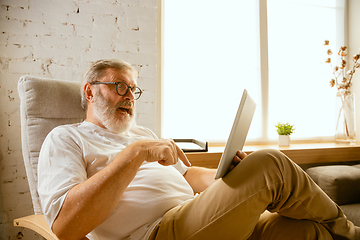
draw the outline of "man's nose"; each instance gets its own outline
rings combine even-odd
[[[132,101],[135,99],[134,93],[130,90],[132,89],[129,89],[125,96],[124,96],[127,100]]]

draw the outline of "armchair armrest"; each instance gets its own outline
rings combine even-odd
[[[16,226],[28,228],[36,232],[48,240],[58,240],[58,239],[54,233],[53,233],[45,219],[44,215],[40,214],[35,214],[37,215],[31,215],[20,218],[14,219],[14,226]]]
[[[320,187],[329,197],[339,205],[358,203],[360,202],[360,164],[356,165],[338,165],[320,166],[308,168],[306,171],[309,175]]]

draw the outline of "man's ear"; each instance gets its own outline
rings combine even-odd
[[[84,89],[85,98],[86,98],[88,102],[93,102],[93,89],[91,84],[90,83],[86,83],[84,86],[84,87],[83,91]]]

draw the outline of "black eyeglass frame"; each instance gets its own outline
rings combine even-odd
[[[132,94],[133,93],[135,101],[136,100],[138,100],[141,96],[143,92],[140,88],[136,86],[137,87],[132,87],[130,86],[125,82],[92,82],[91,85],[101,84],[112,85],[116,85],[116,90],[117,94],[121,96],[126,96],[124,95],[128,94],[129,89],[131,89]],[[122,83],[126,85],[127,87],[126,92],[124,94],[120,94],[118,91],[118,85],[121,83]],[[137,89],[139,92],[139,94],[137,98],[135,94],[134,94],[136,91]]]

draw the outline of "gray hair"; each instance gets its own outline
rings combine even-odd
[[[87,83],[92,83],[97,81],[105,75],[107,69],[111,68],[119,70],[131,70],[137,79],[138,73],[133,66],[132,66],[127,62],[121,60],[115,59],[102,59],[104,60],[99,60],[94,63],[88,68],[83,77],[81,83],[81,103],[82,107],[86,112],[87,108],[87,100],[85,96],[84,89],[84,85]]]

